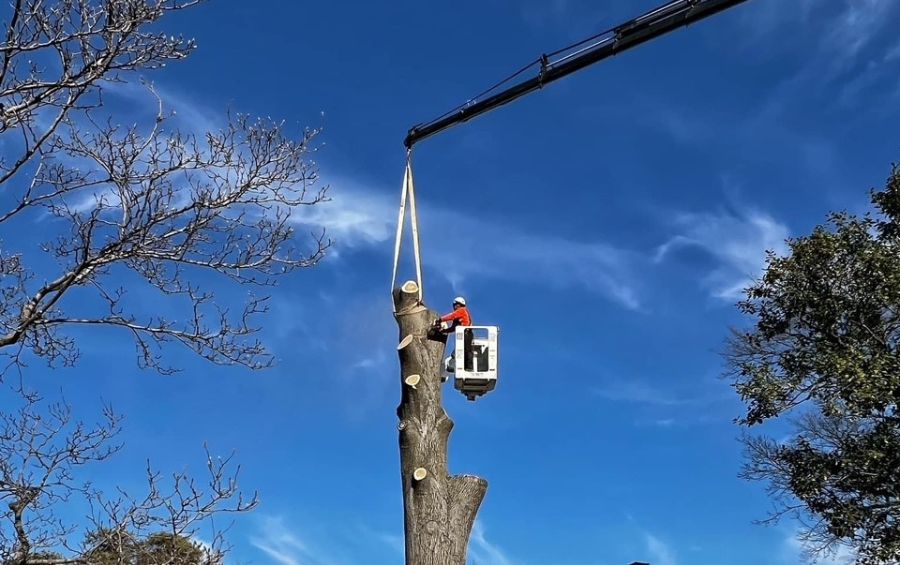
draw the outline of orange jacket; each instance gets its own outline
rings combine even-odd
[[[467,307],[461,307],[442,317],[440,321],[449,322],[453,321],[458,322],[453,325],[472,326],[472,320]]]

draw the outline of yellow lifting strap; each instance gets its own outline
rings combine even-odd
[[[407,150],[407,155],[396,234],[391,287],[391,292],[395,288],[398,269],[404,228],[407,203],[408,198],[410,215],[416,272],[417,278],[419,303],[423,302],[423,292],[422,271],[415,197],[413,177],[411,166],[411,150]]]

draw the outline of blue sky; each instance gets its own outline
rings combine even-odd
[[[900,19],[900,5],[890,0],[750,0],[746,5],[577,74],[530,97],[424,142],[413,153],[425,264],[426,300],[443,311],[455,294],[467,295],[476,321],[502,326],[502,376],[496,392],[472,404],[447,387],[447,409],[457,424],[451,439],[451,471],[482,475],[491,482],[471,544],[471,563],[479,565],[624,565],[638,559],[657,565],[746,565],[796,563],[799,551],[790,522],[769,529],[751,524],[770,509],[761,485],[740,482],[739,403],[720,375],[727,327],[743,323],[733,306],[741,288],[761,271],[765,249],[782,250],[784,237],[805,233],[831,209],[865,210],[868,189],[881,185],[900,149],[900,42],[892,32]],[[276,290],[263,335],[280,359],[277,368],[259,373],[209,366],[175,349],[171,355],[185,371],[171,378],[137,370],[128,338],[115,332],[83,334],[81,363],[73,370],[48,371],[35,362],[25,374],[35,388],[61,392],[88,418],[106,400],[126,416],[123,454],[96,473],[100,484],[139,485],[129,478],[150,458],[163,470],[201,465],[204,440],[217,452],[237,451],[244,487],[261,491],[260,510],[238,520],[230,533],[234,562],[289,565],[381,565],[402,560],[402,514],[395,409],[399,397],[395,328],[389,304],[390,254],[404,160],[402,140],[408,127],[457,105],[529,60],[652,7],[657,0],[495,0],[444,2],[307,2],[218,0],[171,18],[166,29],[196,37],[199,48],[192,58],[149,76],[187,128],[216,127],[228,109],[286,120],[291,127],[324,127],[318,160],[334,201],[298,216],[300,224],[327,226],[337,245],[321,267],[290,276]],[[118,93],[123,110],[140,116],[148,101],[124,88]],[[221,289],[223,302],[242,291]]]

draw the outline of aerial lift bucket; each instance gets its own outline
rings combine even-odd
[[[498,374],[499,342],[498,340],[499,330],[498,326],[460,326],[455,329],[455,358],[451,362],[456,366],[452,367],[454,376],[454,386],[471,401],[493,390],[497,384]]]

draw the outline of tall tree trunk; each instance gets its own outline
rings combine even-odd
[[[437,315],[418,301],[418,284],[411,281],[394,290],[395,315],[400,331],[398,351],[400,360],[402,397],[397,411],[399,419],[399,440],[404,501],[406,565],[465,565],[469,538],[479,508],[487,489],[487,481],[474,475],[449,476],[448,468],[448,440],[453,424],[443,408],[441,375],[446,338],[442,336],[429,336],[429,330]]]

